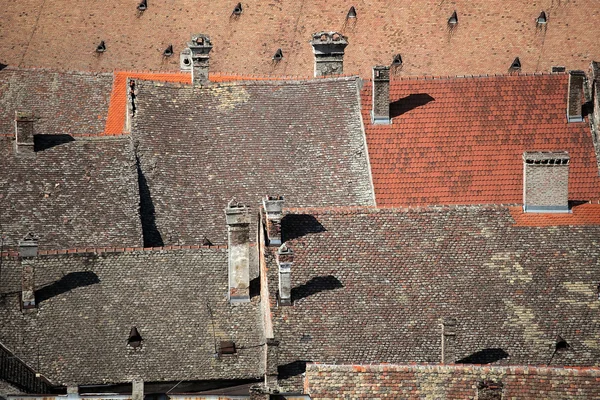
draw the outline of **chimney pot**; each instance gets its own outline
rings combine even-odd
[[[284,200],[283,196],[266,196],[263,200],[263,205],[266,215],[266,225],[267,237],[269,242],[269,246],[280,246],[282,242],[281,223],[283,216],[283,210]]]
[[[345,49],[348,44],[347,37],[337,32],[323,32],[314,33],[310,42],[313,48],[313,52],[315,57],[314,77],[343,74],[343,60]]]
[[[193,86],[201,86],[207,84],[209,81],[209,61],[210,57],[209,54],[213,47],[211,42],[209,36],[202,34],[195,34],[187,44],[190,54],[189,61],[191,61],[192,81]],[[181,62],[184,63],[188,58],[182,55]]]
[[[294,254],[291,248],[290,248],[284,244],[279,247],[276,257],[279,270],[279,304],[281,305],[288,306],[292,304],[291,293],[291,268],[293,264]]]
[[[390,67],[386,66],[373,66],[372,93],[372,105],[371,118],[373,124],[391,124],[390,113],[389,97],[390,85]]]
[[[21,154],[33,154],[35,150],[34,147],[34,124],[35,118],[33,112],[27,111],[15,111],[15,139],[16,153]]]
[[[33,234],[29,233],[23,239],[19,241],[19,257],[24,258],[30,258],[37,257],[38,253],[38,241]]]
[[[228,280],[229,284],[228,293],[228,299],[232,304],[250,301],[249,284],[249,228],[250,220],[249,209],[244,205],[236,203],[232,200],[228,205],[225,211],[228,228]]]
[[[583,115],[582,111],[583,86],[585,79],[585,73],[582,71],[569,71],[568,94],[567,117],[568,122],[579,122],[583,121]]]
[[[523,155],[523,208],[524,212],[562,213],[569,212],[568,199],[568,180],[570,157],[566,151],[558,152],[525,152]]]

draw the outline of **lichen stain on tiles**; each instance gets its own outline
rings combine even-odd
[[[453,378],[450,372],[442,371],[438,371],[437,374],[426,374],[428,373],[415,374],[416,376],[417,383],[419,387],[421,398],[432,399],[445,399],[446,391],[445,389],[448,382]]]
[[[529,308],[516,304],[509,300],[504,300],[508,317],[504,324],[510,327],[523,329],[523,336],[526,341],[537,343],[543,346],[548,344],[548,339],[544,333],[535,322],[535,316],[533,311]]]
[[[520,256],[513,253],[496,253],[491,256],[490,262],[484,264],[484,266],[496,270],[511,284],[519,284],[531,282],[533,278],[531,271],[526,271],[518,261],[514,261],[515,255],[517,259]]]
[[[250,96],[246,89],[241,86],[220,86],[216,87],[209,88],[211,94],[218,100],[217,109],[221,111],[230,111],[238,105],[247,102]]]
[[[562,285],[569,293],[568,297],[558,297],[559,302],[571,305],[587,306],[591,309],[598,310],[600,307],[596,292],[591,284],[587,282],[563,282]],[[592,319],[593,322],[598,322],[598,319]]]
[[[600,341],[596,339],[587,339],[582,342],[588,347],[594,349],[600,349]]]

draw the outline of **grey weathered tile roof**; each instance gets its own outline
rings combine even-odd
[[[288,204],[296,206],[354,205],[370,205],[374,202],[363,130],[361,121],[357,78],[343,78],[306,81],[253,82],[217,85],[201,88],[138,81],[136,104],[137,111],[132,131],[154,211],[149,213],[164,244],[200,244],[205,236],[214,243],[225,243],[226,226],[222,222],[223,210],[232,198],[256,208],[263,195],[284,195]]]
[[[19,307],[21,276],[16,260],[4,257],[1,290],[8,294],[0,305],[0,342],[55,384],[89,384],[130,382],[132,378],[139,377],[146,382],[250,378],[260,377],[262,344],[257,296],[249,303],[231,307],[227,300],[227,249],[214,247],[191,250],[132,251],[41,255],[34,260],[38,308],[33,312],[22,313]],[[238,350],[236,355],[215,357],[215,341],[233,340]],[[143,340],[141,348],[136,350],[126,345],[132,325],[137,328]]]
[[[20,69],[8,67],[0,71],[0,135],[14,133],[14,123],[15,111],[32,111],[36,114],[35,130],[37,134],[97,134],[103,132],[107,116],[113,78],[113,74],[99,73],[71,72],[59,72],[41,69]]]
[[[36,137],[36,147],[40,147],[34,156],[15,154],[13,137],[0,137],[0,234],[6,234],[5,246],[14,247],[17,241],[30,232],[39,237],[41,249],[60,248],[119,246],[142,246],[142,232],[138,209],[139,203],[137,172],[130,138],[79,138],[75,140],[70,136],[65,136],[72,141],[62,142],[48,136]]]
[[[291,269],[293,306],[272,308],[276,338],[281,340],[279,357],[280,373],[284,388],[298,388],[300,375],[305,361],[332,363],[368,363],[441,362],[441,322],[446,318],[456,318],[455,361],[482,363],[496,361],[501,364],[600,365],[598,285],[600,281],[600,225],[535,227],[516,226],[508,208],[471,206],[458,208],[390,209],[344,209],[340,210],[298,209],[283,218],[283,238],[295,253],[294,264]],[[277,267],[270,255],[269,288],[273,303],[277,292]],[[557,352],[551,361],[558,334],[572,347],[569,351]]]

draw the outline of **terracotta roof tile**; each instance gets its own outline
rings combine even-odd
[[[565,226],[588,225],[600,225],[600,204],[584,204],[572,207],[571,213],[559,214],[535,213],[524,213],[522,207],[510,207],[510,211],[516,226]]]

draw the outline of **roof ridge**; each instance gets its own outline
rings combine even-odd
[[[517,364],[513,365],[463,364],[416,363],[393,364],[389,363],[371,364],[333,364],[312,362],[307,364],[307,369],[324,369],[339,370],[351,372],[383,371],[402,370],[419,368],[420,369],[433,369],[442,370],[446,369],[465,370],[477,370],[481,369],[492,370],[502,370],[519,374],[526,374],[530,371],[560,371],[566,373],[576,371],[579,373],[591,372],[600,374],[600,367],[596,366],[565,366],[529,365],[521,365]]]
[[[395,75],[390,79],[391,81],[428,80],[440,80],[463,79],[494,78],[526,77],[537,76],[544,76],[567,75],[569,72],[558,72],[554,73],[550,72],[537,72],[529,73],[521,72],[519,73],[488,74],[475,74],[453,75],[417,75],[401,76]],[[373,79],[365,79],[370,82]]]
[[[170,246],[150,247],[100,247],[96,248],[92,247],[87,247],[67,249],[45,250],[40,250],[38,253],[39,256],[54,255],[77,254],[84,254],[91,253],[95,254],[112,253],[128,253],[144,251],[145,252],[161,251],[184,250],[207,250],[212,249],[219,250],[228,248],[228,245],[168,245]],[[10,250],[8,251],[3,251],[0,256],[5,257],[18,256],[18,251],[14,250]]]
[[[375,206],[371,205],[357,206],[336,206],[314,207],[295,207],[285,208],[285,212],[292,213],[312,212],[317,213],[343,213],[352,212],[356,213],[391,212],[410,212],[433,211],[465,209],[478,209],[501,210],[508,210],[516,204],[447,204],[445,205],[434,205],[412,206]]]
[[[8,65],[2,70],[19,71],[29,71],[33,72],[42,71],[57,73],[65,74],[82,75],[86,75],[93,76],[104,75],[109,76],[114,73],[111,71],[105,71],[83,70],[77,70],[65,69],[50,67],[45,67],[31,66],[23,67]]]

